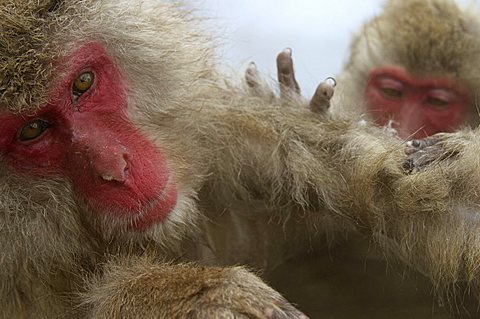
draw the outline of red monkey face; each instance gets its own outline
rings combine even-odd
[[[386,125],[389,121],[393,121],[394,127],[401,138],[422,138],[440,132],[451,132],[457,130],[465,121],[468,113],[469,99],[467,91],[455,81],[444,78],[424,77],[420,78],[410,74],[403,69],[396,67],[381,67],[372,70],[367,81],[365,93],[368,112],[379,125]]]
[[[121,74],[100,44],[87,44],[69,58],[73,63],[65,78],[54,89],[51,101],[33,115],[22,114],[0,113],[0,151],[8,165],[23,173],[38,176],[60,176],[71,181],[76,193],[95,213],[104,214],[127,221],[127,227],[136,230],[142,230],[153,224],[164,220],[176,204],[177,196],[176,186],[170,177],[169,171],[164,153],[138,130],[127,116],[127,102],[126,89]]]

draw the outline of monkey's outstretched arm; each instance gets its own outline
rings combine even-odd
[[[259,108],[235,106],[234,109],[218,110],[206,108],[187,116],[196,120],[201,140],[209,142],[204,147],[210,151],[213,186],[212,196],[229,196],[229,202],[238,199],[245,201],[250,200],[252,191],[259,194],[273,206],[298,204],[306,210],[317,210],[326,207],[334,207],[351,214],[348,208],[354,205],[364,205],[357,191],[361,191],[363,196],[373,197],[372,192],[379,191],[373,187],[379,183],[378,176],[398,178],[404,175],[402,164],[405,154],[400,140],[385,135],[380,128],[369,126],[353,121],[328,116],[316,117],[308,110],[289,106],[276,108],[269,106]],[[261,102],[246,98],[239,102],[250,105]],[[370,207],[362,207],[367,215]]]
[[[363,232],[370,235],[379,245],[432,279],[440,289],[462,280],[478,281],[480,255],[480,224],[478,216],[480,200],[480,162],[478,155],[480,140],[478,132],[465,132],[445,135],[442,144],[446,148],[442,153],[442,160],[413,175],[405,166],[407,159],[404,142],[382,132],[379,128],[352,121],[329,117],[312,117],[309,111],[291,107],[250,109],[241,112],[229,111],[228,116],[210,113],[208,119],[214,122],[216,134],[209,133],[209,146],[215,155],[210,193],[220,202],[251,201],[253,207],[258,204],[255,200],[261,196],[276,216],[289,215],[294,211],[313,214],[334,214],[342,217]]]
[[[162,264],[148,258],[128,259],[123,260],[118,259],[106,265],[103,275],[90,283],[90,290],[85,296],[85,306],[90,318],[229,318],[281,319],[285,318],[300,319],[307,319],[307,317],[294,308],[279,294],[265,284],[256,276],[241,267],[220,268],[214,267],[204,267],[187,264]]]

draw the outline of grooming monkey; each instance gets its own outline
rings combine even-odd
[[[352,112],[355,116],[363,115],[382,126],[392,126],[403,139],[424,137],[440,132],[452,132],[466,125],[474,126],[479,123],[477,104],[477,93],[480,81],[475,68],[479,62],[480,43],[479,20],[475,14],[477,10],[469,6],[461,9],[453,0],[387,0],[383,12],[365,24],[353,39],[350,48],[350,56],[344,69],[337,78],[341,84],[336,88],[336,94],[332,103],[338,105],[331,111],[338,113]],[[283,51],[277,58],[280,87],[291,94],[298,94],[300,90],[294,75],[290,52]],[[325,90],[322,83],[309,104],[312,110],[318,110],[315,105],[319,99],[319,93]],[[364,100],[364,108],[358,102]]]
[[[350,57],[344,71],[337,77],[338,81],[331,111],[335,116],[347,112],[359,119],[364,114],[363,118],[373,120],[378,124],[386,127],[389,132],[392,127],[404,139],[452,131],[467,125],[478,125],[477,94],[480,83],[477,68],[480,55],[480,36],[478,25],[479,20],[470,7],[462,9],[452,1],[439,0],[429,1],[392,1],[385,2],[384,12],[364,25],[352,41]],[[342,276],[338,267],[331,271],[331,289],[346,291],[344,297],[359,300],[358,304],[344,306],[342,298],[328,297],[332,303],[337,303],[343,307],[331,307],[331,315],[336,317],[356,314],[366,295],[379,300],[379,307],[392,309],[387,317],[403,311],[400,307],[412,304],[411,291],[424,291],[415,297],[416,304],[426,305],[421,311],[429,313],[433,306],[428,285],[412,273],[399,282],[396,269],[386,272],[387,266],[381,263],[385,253],[375,254],[367,236],[367,249],[362,249],[358,236],[350,234],[347,245],[343,241],[325,254],[327,263],[331,258],[347,259],[341,255],[331,256],[336,250],[347,256],[352,267],[342,267]],[[284,50],[277,57],[278,80],[284,100],[288,100],[300,92],[294,73],[290,50]],[[315,269],[324,259],[309,267],[305,266],[313,260],[320,260],[318,253],[302,262],[295,260],[277,270],[274,284],[287,273],[292,278],[304,278],[306,273],[318,273]],[[308,297],[304,289],[290,289],[280,286],[292,300],[299,302],[305,310],[318,309],[319,313],[327,315],[315,302],[305,303]],[[351,294],[356,286],[352,282],[363,282],[367,278],[374,278],[368,288],[360,289],[363,293]],[[319,99],[318,92],[325,89],[323,83],[311,99],[309,107],[314,110],[314,105],[329,99]],[[364,307],[365,315],[378,314],[379,310]],[[289,270],[293,265],[302,269],[297,277]],[[463,312],[465,306],[452,305],[457,311]],[[326,284],[316,285],[326,291]],[[423,317],[424,315],[408,313],[412,316]],[[316,108],[325,113],[326,108]],[[374,291],[383,291],[377,296]],[[397,286],[389,283],[401,282]],[[418,302],[424,295],[423,303]],[[473,309],[478,305],[474,300]],[[313,289],[310,284],[310,294]]]
[[[339,105],[333,112],[353,111],[357,114],[365,113],[379,125],[392,125],[402,139],[425,137],[440,132],[453,132],[466,125],[476,126],[479,122],[477,103],[480,80],[477,70],[480,60],[480,40],[478,10],[469,6],[461,9],[454,1],[446,0],[390,0],[385,3],[383,12],[364,25],[358,34],[353,39],[350,49],[350,56],[345,68],[338,78],[339,83],[346,84],[337,86],[335,103]],[[365,108],[360,108],[357,101],[365,101]]]
[[[300,318],[304,317],[256,276],[231,264],[246,264],[267,269],[291,254],[308,250],[322,235],[355,227],[373,238],[380,246],[430,277],[439,289],[446,289],[463,280],[476,290],[478,249],[476,219],[480,167],[473,155],[478,151],[477,131],[442,137],[439,163],[421,162],[415,155],[429,150],[410,150],[407,158],[400,140],[379,133],[378,128],[358,124],[358,119],[317,117],[297,107],[282,107],[274,101],[225,85],[223,75],[217,74],[209,37],[198,32],[198,23],[178,5],[161,2],[109,0],[99,1],[2,1],[0,9],[1,166],[0,175],[0,271],[1,317],[8,318],[86,318]]]

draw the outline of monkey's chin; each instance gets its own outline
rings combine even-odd
[[[165,221],[176,205],[178,196],[176,187],[174,183],[169,183],[167,187],[164,192],[160,195],[158,199],[149,204],[142,212],[140,217],[130,224],[129,231],[142,232],[154,225]]]

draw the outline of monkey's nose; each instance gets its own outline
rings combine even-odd
[[[74,148],[75,154],[83,154],[83,156],[72,158],[73,161],[88,161],[84,167],[89,168],[92,175],[108,182],[116,182],[123,183],[127,180],[130,167],[130,155],[129,150],[118,141],[114,139],[107,140],[106,138],[98,137],[96,139],[92,138],[86,138],[84,133],[80,138],[76,137],[71,141]]]
[[[126,181],[128,174],[129,166],[126,153],[115,158],[110,160],[103,163],[105,165],[97,165],[96,169],[102,179],[106,181],[114,181],[122,183]]]

